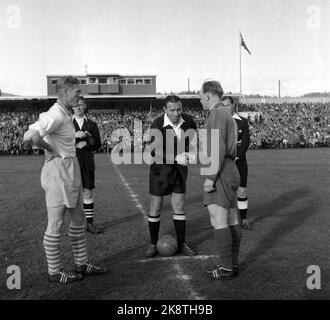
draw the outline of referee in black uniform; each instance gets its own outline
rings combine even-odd
[[[237,156],[235,162],[240,174],[240,186],[238,190],[238,201],[237,203],[240,215],[242,228],[246,230],[253,230],[247,219],[248,202],[247,189],[248,166],[247,164],[246,153],[248,149],[250,142],[250,138],[249,127],[247,119],[238,115],[235,111],[236,103],[234,97],[230,96],[225,96],[221,99],[224,105],[232,115],[237,125]]]
[[[83,205],[87,223],[87,231],[93,234],[101,233],[100,229],[94,225],[94,202],[92,190],[95,188],[95,171],[94,152],[100,148],[101,144],[100,134],[96,123],[86,117],[85,113],[87,106],[85,99],[81,96],[77,106],[73,108],[74,113],[73,118],[73,122],[76,132],[76,155],[78,159],[80,167],[83,187]]]
[[[153,121],[151,128],[151,137],[154,129],[160,136],[160,141],[156,142],[156,146],[155,150],[151,150],[151,154],[157,161],[150,166],[149,182],[150,204],[150,209],[148,217],[148,221],[151,243],[146,252],[146,257],[152,257],[157,254],[156,243],[157,245],[160,223],[160,214],[163,203],[163,197],[167,195],[171,195],[171,203],[173,211],[173,219],[177,237],[178,253],[182,253],[186,255],[196,255],[185,242],[186,224],[186,218],[184,210],[184,201],[186,190],[186,183],[188,172],[187,166],[189,162],[189,146],[195,134],[196,124],[190,115],[183,113],[182,103],[179,97],[173,95],[166,97],[164,104],[164,114]]]

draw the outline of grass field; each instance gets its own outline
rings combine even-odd
[[[190,168],[186,201],[187,225],[187,242],[199,253],[197,257],[184,257],[144,259],[144,253],[149,241],[146,218],[143,212],[148,211],[148,166],[137,165],[114,166],[107,155],[102,154],[96,155],[95,221],[98,226],[105,228],[102,235],[87,235],[90,259],[105,265],[110,270],[107,275],[91,278],[65,286],[48,283],[42,241],[46,223],[46,211],[43,191],[40,186],[40,171],[43,164],[43,157],[0,157],[0,299],[151,299],[162,300],[209,299],[213,300],[236,299],[328,299],[330,295],[330,259],[329,255],[330,239],[329,193],[330,185],[330,148],[315,149],[249,151],[249,216],[254,228],[253,232],[244,231],[240,258],[242,272],[238,278],[230,282],[212,281],[205,276],[204,270],[215,263],[217,253],[213,246],[213,232],[210,226],[207,210],[202,206],[202,180],[197,166]],[[7,268],[10,264],[19,266],[22,274],[22,290],[7,290]],[[306,284],[309,275],[305,272],[310,264],[321,267],[321,290],[308,290]],[[170,210],[169,199],[165,200],[160,233],[175,233]],[[71,268],[73,259],[65,229],[63,229],[63,259],[67,268]]]

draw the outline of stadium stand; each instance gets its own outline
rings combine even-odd
[[[280,104],[266,103],[242,104],[239,107],[239,111],[243,113],[251,112],[255,114],[254,118],[248,115],[251,137],[250,149],[318,147],[330,146],[330,109],[328,103],[299,103],[284,103]],[[114,112],[90,112],[89,117],[98,124],[102,141],[102,146],[99,151],[104,152],[110,151],[113,147],[113,143],[110,138],[114,130],[120,128],[127,128],[133,135],[133,129],[134,121],[139,119],[143,123],[143,133],[149,128],[153,120],[163,112],[161,108],[155,108],[150,111],[149,106],[142,106],[139,108],[120,110],[111,110]],[[39,150],[23,143],[23,134],[27,129],[29,125],[37,119],[38,113],[35,111],[26,112],[0,112],[0,155],[8,155],[39,154]],[[197,123],[199,129],[204,127],[207,117],[207,113],[202,110],[200,106],[185,108],[186,112],[193,116]]]
[[[255,119],[249,119],[251,132],[251,148],[291,148],[306,147],[329,146],[330,138],[329,105],[326,103],[316,103],[312,104],[304,103],[287,103],[283,104],[259,104],[242,106],[241,111],[245,108],[259,113],[261,115]]]

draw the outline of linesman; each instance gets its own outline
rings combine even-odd
[[[76,155],[78,159],[80,167],[83,187],[83,206],[87,222],[86,230],[94,235],[102,232],[99,228],[94,225],[94,205],[93,190],[95,187],[95,169],[94,152],[98,150],[101,146],[100,134],[96,123],[86,117],[87,104],[84,98],[80,97],[77,106],[73,107],[74,114],[73,117],[73,123],[76,131],[75,135],[76,141]]]
[[[239,116],[236,110],[237,105],[234,97],[230,96],[224,96],[222,99],[223,104],[228,110],[236,121],[237,133],[237,154],[235,162],[240,174],[240,186],[238,190],[238,199],[237,204],[241,220],[241,225],[243,229],[248,230],[253,230],[247,219],[248,202],[247,187],[248,168],[246,155],[250,142],[250,138],[249,127],[247,119]]]

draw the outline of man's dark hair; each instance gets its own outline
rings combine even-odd
[[[238,101],[237,100],[235,97],[227,95],[226,95],[222,97],[221,100],[222,101],[229,100],[232,105],[236,106]]]
[[[79,101],[82,101],[87,108],[87,101],[83,96],[79,96]]]
[[[84,98],[84,96],[79,96],[79,100],[77,101],[82,101],[85,107],[84,114],[87,114],[88,112],[88,108],[87,99]]]
[[[63,77],[59,80],[58,81],[56,85],[56,93],[58,93],[61,89],[66,88],[68,88],[78,84],[79,86],[80,82],[77,78],[76,78],[72,76],[67,76]]]
[[[202,87],[203,93],[210,93],[214,95],[217,95],[221,100],[221,98],[223,95],[223,90],[219,82],[214,80],[210,80],[212,81],[207,81],[203,83]]]
[[[164,105],[166,109],[167,105],[167,103],[171,102],[172,103],[181,103],[182,106],[182,102],[181,100],[178,96],[174,95],[170,95],[166,97],[164,101]]]

